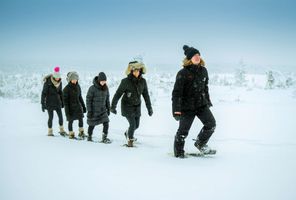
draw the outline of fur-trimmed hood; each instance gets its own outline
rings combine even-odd
[[[186,67],[190,65],[193,65],[192,61],[187,59],[186,56],[183,61],[183,67]],[[200,62],[201,63],[197,64],[203,67],[205,67],[205,61],[201,58],[200,57]]]
[[[127,74],[125,75],[129,75],[130,74],[132,70],[136,69],[140,69],[143,71],[140,73],[145,74],[146,72],[146,67],[144,63],[135,61],[134,62],[130,62],[127,68],[125,73]]]
[[[60,81],[56,81],[53,76],[53,74],[48,74],[50,75],[46,75],[43,79],[44,84],[45,82],[50,81],[57,89],[59,87],[61,83],[61,78]]]

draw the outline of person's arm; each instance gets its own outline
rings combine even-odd
[[[86,103],[87,111],[90,113],[94,112],[93,111],[93,105],[92,107],[93,103],[94,91],[92,86],[91,86],[88,91],[86,97]]]
[[[205,88],[204,93],[205,91],[205,96],[208,102],[208,104],[210,107],[213,106],[211,100],[210,101],[209,89],[208,84],[209,80],[208,73],[206,75]]]
[[[152,116],[153,112],[151,104],[150,97],[148,92],[148,88],[146,80],[144,78],[144,89],[142,94],[145,101],[146,107],[148,111],[149,116]]]
[[[81,104],[83,109],[83,113],[86,113],[86,108],[83,98],[82,97],[80,84],[79,87],[79,100]]]
[[[111,105],[111,107],[110,111],[115,114],[117,113],[116,108],[118,102],[121,97],[125,91],[126,90],[125,86],[126,88],[126,82],[125,84],[124,80],[122,80],[114,96],[113,97]]]
[[[177,115],[181,115],[181,108],[183,95],[184,83],[184,74],[183,76],[182,72],[179,72],[176,77],[176,82],[175,80],[174,88],[172,94],[172,106],[173,116]]]

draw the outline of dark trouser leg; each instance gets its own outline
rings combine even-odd
[[[136,117],[126,117],[129,123],[128,133],[128,137],[129,139],[133,139],[134,137],[134,132],[137,127],[137,122]]]
[[[79,118],[79,125],[78,123],[79,128],[83,128],[83,118]]]
[[[194,120],[195,116],[194,114],[183,114],[181,117],[179,124],[179,127],[175,137],[174,146],[174,152],[176,157],[180,157],[184,156],[184,151],[185,139],[188,135],[188,133]]]
[[[138,129],[140,124],[140,117],[135,117],[135,120],[136,124],[135,129]]]
[[[48,124],[48,128],[52,128],[53,114],[53,110],[48,110],[48,117],[49,115]]]
[[[103,122],[103,132],[107,137],[109,126],[109,122],[105,122],[104,124]]]
[[[89,126],[88,129],[88,135],[91,137],[93,133],[93,131],[95,127],[96,126]]]
[[[72,132],[73,130],[73,120],[70,120],[68,123],[68,130]]]
[[[62,126],[63,125],[63,121],[62,110],[61,109],[57,109],[56,112],[58,116],[59,120],[59,125]]]
[[[216,126],[216,122],[214,117],[212,113],[208,107],[206,107],[197,112],[197,116],[201,121],[203,123],[203,127],[200,132],[197,138],[197,141],[199,146],[203,146],[206,145],[210,138],[214,132]]]

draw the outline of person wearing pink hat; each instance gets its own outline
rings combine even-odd
[[[41,98],[42,111],[45,112],[45,110],[47,110],[49,118],[48,119],[48,136],[54,136],[52,127],[53,115],[53,114],[55,110],[57,114],[59,119],[59,127],[60,131],[58,132],[63,136],[67,135],[66,134],[66,133],[63,126],[63,122],[62,109],[64,107],[63,102],[62,84],[60,72],[60,67],[56,66],[53,73],[48,75],[44,77],[44,83]]]

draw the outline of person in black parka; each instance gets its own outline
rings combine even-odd
[[[59,126],[60,132],[58,132],[62,135],[66,134],[63,127],[63,123],[62,108],[64,107],[62,99],[62,85],[60,73],[60,69],[58,66],[54,68],[54,73],[46,76],[44,79],[44,83],[42,92],[41,96],[41,100],[42,110],[44,113],[46,109],[49,117],[48,122],[48,136],[54,136],[52,126],[53,116],[55,110],[57,114],[59,119]]]
[[[81,94],[81,89],[79,84],[78,83],[79,77],[77,73],[78,72],[68,72],[67,77],[68,84],[63,90],[63,100],[65,108],[65,112],[67,119],[68,123],[69,135],[70,140],[75,138],[75,134],[73,131],[73,121],[78,119],[79,123],[79,132],[78,136],[83,139],[85,136],[83,126],[83,120],[84,114],[82,113],[86,113],[86,109],[84,101]]]
[[[125,134],[127,138],[129,147],[133,147],[134,138],[134,134],[135,130],[139,127],[141,112],[141,96],[143,96],[145,101],[149,116],[152,116],[153,112],[148,91],[146,80],[142,76],[146,71],[145,65],[140,62],[134,61],[130,62],[126,71],[127,77],[122,80],[112,100],[111,108],[111,112],[115,114],[117,113],[116,108],[118,102],[122,95],[121,104],[121,112],[122,116],[126,117],[129,123],[129,127]]]
[[[198,135],[195,143],[194,144],[202,154],[213,154],[217,151],[211,149],[206,145],[214,131],[216,126],[215,118],[209,108],[212,104],[210,98],[208,84],[209,79],[207,70],[203,61],[200,56],[200,52],[195,48],[184,45],[183,49],[186,56],[183,62],[183,69],[180,70],[177,75],[172,94],[172,105],[173,115],[176,120],[180,120],[178,130],[175,137],[174,146],[174,151],[175,157],[184,158],[184,150],[185,140],[196,115],[200,119],[203,124],[203,127]]]
[[[111,142],[109,138],[107,138],[109,126],[109,119],[110,109],[109,90],[107,84],[106,85],[107,79],[106,75],[104,72],[100,72],[98,76],[96,76],[93,80],[93,84],[89,89],[87,93],[86,99],[87,111],[88,111],[87,116],[87,122],[89,126],[88,129],[88,141],[92,141],[92,137],[93,131],[96,125],[103,124],[103,131],[102,140],[101,142],[105,143],[109,143]]]

